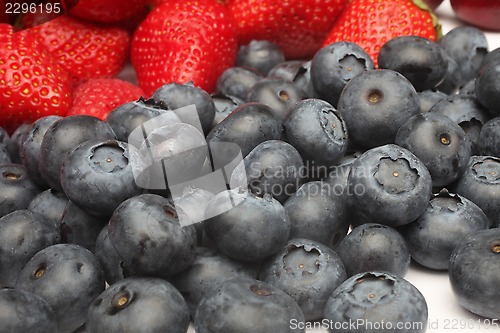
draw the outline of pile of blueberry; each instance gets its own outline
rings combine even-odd
[[[165,84],[150,97],[125,104],[113,110],[105,121],[90,116],[46,117],[20,127],[12,136],[0,132],[0,332],[71,333],[159,332],[186,333],[192,322],[197,333],[300,332],[319,327],[334,332],[425,332],[429,314],[425,298],[404,277],[412,261],[431,270],[447,270],[458,302],[471,313],[499,320],[500,267],[500,49],[489,51],[484,33],[474,28],[460,27],[448,32],[438,44],[419,37],[398,37],[383,45],[378,59],[379,69],[361,47],[345,41],[323,47],[310,61],[285,61],[281,50],[267,41],[254,41],[240,49],[236,67],[228,68],[218,80],[217,93],[212,95],[190,84]],[[195,122],[185,107],[195,105]],[[138,133],[145,136],[141,142],[130,139]],[[173,172],[188,177],[168,177]]]

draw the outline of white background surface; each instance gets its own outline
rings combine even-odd
[[[457,302],[451,288],[447,272],[438,272],[426,269],[413,264],[405,278],[418,288],[426,299],[429,311],[429,321],[427,329],[427,333],[466,333],[495,332],[500,333],[500,321],[496,321],[496,325],[487,324],[489,320],[474,315],[462,308]],[[445,0],[436,10],[439,20],[443,27],[443,35],[454,27],[465,24],[456,19],[454,15],[448,0]],[[500,47],[500,33],[486,32],[490,50]],[[326,330],[310,330],[307,332],[326,332]],[[190,328],[189,333],[194,333],[194,329]]]

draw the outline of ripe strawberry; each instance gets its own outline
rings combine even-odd
[[[471,25],[488,30],[496,31],[500,31],[500,2],[492,0],[451,0],[451,5],[457,17]]]
[[[338,17],[347,4],[349,0],[293,0],[285,1],[263,0],[229,0],[227,6],[237,30],[237,34],[240,44],[247,44],[252,40],[270,40],[282,48],[287,58],[310,58],[321,46],[322,42]]]
[[[129,0],[118,2],[115,0],[79,0],[76,6],[71,10],[71,14],[87,20],[104,23],[115,23],[132,17],[136,13],[141,11],[147,5],[147,0]]]
[[[69,74],[55,59],[47,49],[38,43],[36,39],[25,31],[14,33],[11,27],[0,23],[0,126],[6,128],[11,134],[21,123],[30,123],[41,117],[49,115],[57,115],[64,116],[71,105],[71,88],[69,84]]]
[[[65,15],[30,30],[31,34],[35,35],[39,42],[47,47],[53,55],[71,74],[74,86],[91,78],[100,77],[111,77],[119,73],[124,66],[127,59],[131,38],[124,29],[110,26],[100,26],[69,15]]]
[[[235,63],[237,48],[236,37],[225,7],[215,0],[169,0],[154,9],[140,25],[133,36],[131,52],[131,61],[137,73],[139,85],[147,95],[151,95],[161,85],[172,82],[183,83],[191,81],[196,85],[209,92],[215,89],[216,81],[223,71]]]
[[[99,118],[105,120],[110,111],[125,103],[139,99],[139,97],[144,96],[144,92],[139,88],[128,82],[113,78],[109,79],[103,78],[98,78],[87,81],[74,89],[74,94],[73,104],[67,115],[84,114],[94,116]]]
[[[394,37],[405,35],[414,35],[421,36],[435,41],[441,36],[441,29],[434,14],[430,11],[429,7],[420,0],[352,0],[339,18],[323,43],[323,46],[339,41],[348,41],[353,42],[361,46],[372,58],[377,66],[377,59],[378,53],[383,44]]]

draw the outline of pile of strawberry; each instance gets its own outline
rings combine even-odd
[[[282,1],[262,0],[131,0],[118,4],[113,0],[80,0],[67,14],[54,18],[46,13],[26,14],[17,19],[15,28],[7,24],[0,24],[0,126],[11,132],[21,124],[48,115],[90,114],[103,119],[116,106],[143,96],[148,98],[154,90],[165,83],[174,82],[184,83],[190,81],[209,92],[213,92],[217,79],[224,70],[234,65],[238,46],[246,44],[252,40],[269,40],[279,45],[288,59],[309,59],[322,46],[339,40],[347,40],[360,44],[375,60],[379,49],[388,40],[399,35],[419,35],[435,41],[439,38],[439,27],[430,9],[420,0],[295,0]],[[130,60],[137,78],[137,85],[116,78]],[[25,30],[17,31],[19,25]]]

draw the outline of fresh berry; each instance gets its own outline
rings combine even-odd
[[[133,17],[135,13],[139,12],[146,6],[147,0],[128,0],[118,5],[114,0],[78,0],[77,5],[71,10],[71,14],[87,20],[105,23],[114,23]]]
[[[17,210],[22,209],[26,209],[33,198],[41,192],[41,190],[34,181],[30,178],[26,169],[22,164],[4,164],[0,166],[0,217]]]
[[[64,116],[70,107],[71,103],[71,91],[68,73],[57,61],[50,52],[25,31],[14,34],[11,28],[2,24],[0,38],[0,125],[12,133],[21,123],[30,123],[41,117],[49,115],[57,115]]]
[[[135,32],[132,43],[131,60],[137,73],[139,85],[148,96],[163,84],[171,82],[185,83],[190,81],[210,93],[215,89],[216,82],[221,73],[235,63],[237,48],[235,33],[225,7],[215,0],[186,1],[182,0],[170,0],[152,10]]]
[[[227,95],[236,97],[244,101],[246,101],[249,90],[258,82],[264,78],[261,75],[254,71],[248,68],[240,67],[230,67],[223,72],[218,79],[216,88],[217,92]]]
[[[227,6],[235,25],[240,45],[246,45],[252,40],[268,40],[278,45],[283,51],[287,58],[305,59],[311,57],[320,48],[321,44],[337,18],[349,2],[345,0],[304,0],[278,1],[266,0],[262,1],[250,0],[229,0]]]
[[[484,124],[481,130],[479,137],[479,144],[480,150],[484,155],[495,156],[500,158],[500,116],[490,120]]]
[[[253,40],[247,45],[242,45],[239,49],[237,56],[236,65],[242,67],[246,67],[254,70],[265,76],[276,65],[281,62],[285,61],[285,55],[279,46],[267,40],[260,41],[258,40]]]
[[[34,35],[41,44],[45,45],[54,57],[72,75],[72,83],[76,85],[94,77],[111,77],[119,73],[124,66],[127,59],[130,45],[130,37],[124,29],[118,27],[97,25],[69,15],[66,15],[29,30],[30,34]]]
[[[91,79],[75,88],[73,95],[73,105],[66,115],[87,115],[96,117],[104,121],[109,113],[120,105],[134,101],[145,95],[142,89],[128,82],[115,78],[98,78]]]
[[[500,61],[496,62],[492,62],[482,68],[477,78],[476,77],[475,89],[477,100],[484,106],[493,114],[500,115],[500,104],[499,106],[500,99],[500,81],[499,77],[500,69]]]
[[[500,2],[487,0],[451,0],[451,5],[457,17],[467,23],[486,30],[496,31],[500,31],[500,23],[498,19],[500,12]]]
[[[437,18],[432,13],[426,5],[419,0],[352,0],[336,22],[323,43],[323,46],[340,41],[348,41],[356,43],[363,48],[372,58],[377,66],[377,58],[380,48],[389,40],[398,36],[407,36],[412,35],[424,37],[436,42],[440,34],[440,27],[437,22]]]

